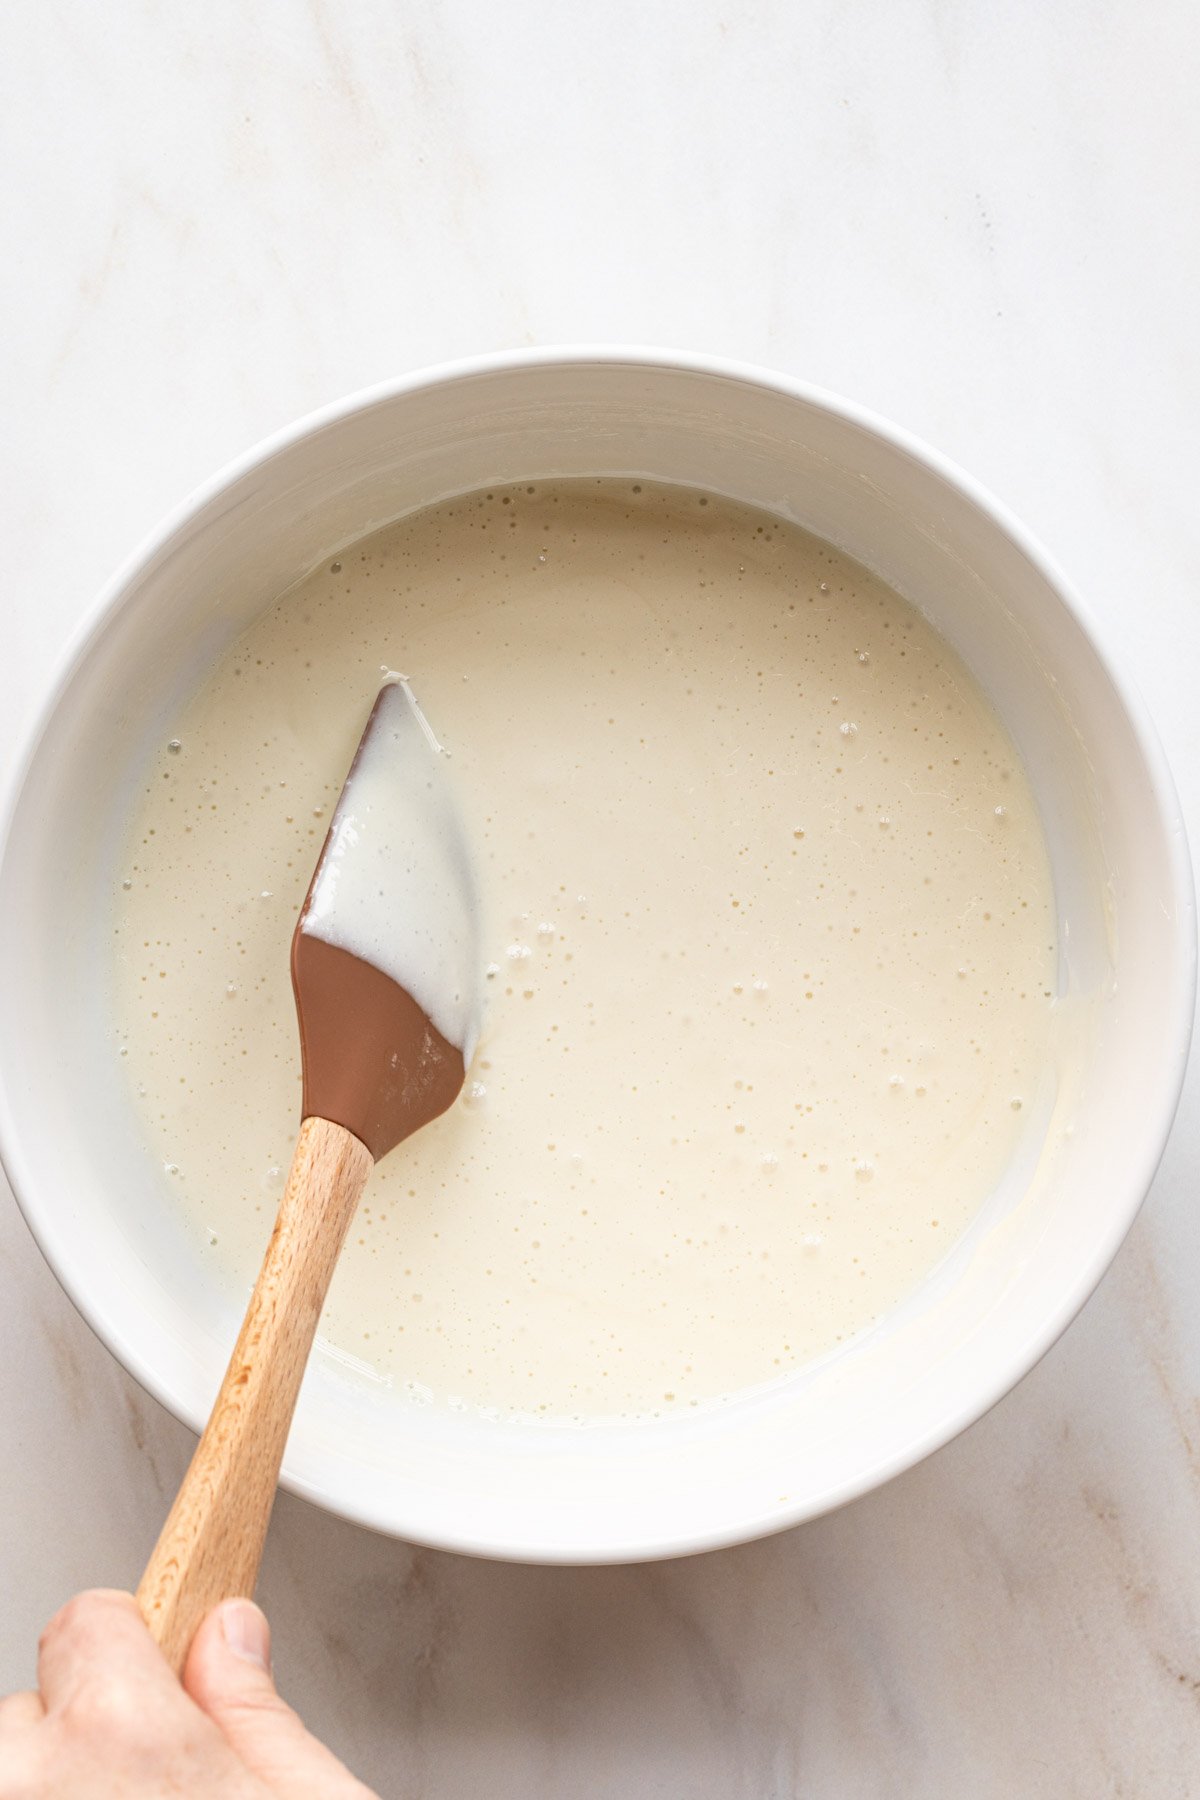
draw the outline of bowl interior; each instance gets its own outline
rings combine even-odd
[[[107,1006],[109,905],[129,809],[146,759],[224,646],[319,560],[416,506],[490,482],[569,474],[621,474],[698,485],[777,512],[840,545],[917,603],[982,681],[1023,755],[1047,828],[1061,924],[1060,1000],[1078,1011],[1080,1052],[1038,1110],[1010,1173],[966,1238],[912,1301],[837,1357],[693,1418],[577,1431],[489,1423],[415,1407],[392,1390],[362,1386],[319,1350],[305,1385],[284,1472],[292,1488],[375,1527],[434,1544],[536,1560],[608,1560],[674,1552],[742,1538],[820,1512],[905,1466],[977,1415],[1024,1372],[1086,1297],[1126,1231],[1161,1150],[1183,1070],[1192,983],[1190,892],[1174,794],[1140,717],[1042,560],[992,507],[903,440],[812,394],[733,371],[619,358],[506,360],[398,385],[287,435],[194,501],[118,578],[47,712],[13,809],[0,877],[0,1122],[5,1160],[33,1228],[69,1292],[129,1369],[194,1425],[207,1413],[244,1301],[195,1264],[117,1075]]]

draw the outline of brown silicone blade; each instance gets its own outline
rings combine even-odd
[[[462,1090],[465,1072],[462,1051],[448,1043],[409,994],[388,976],[352,953],[298,929],[293,936],[291,966],[300,1032],[303,1072],[303,1116],[325,1118],[343,1126],[364,1143],[376,1162],[410,1134],[446,1110]]]
[[[448,1109],[461,1090],[465,1075],[464,1052],[446,1039],[409,992],[375,964],[303,928],[337,820],[337,808],[292,939],[291,968],[301,1042],[303,1077],[303,1117],[318,1117],[341,1124],[363,1143],[376,1161],[418,1129]],[[346,780],[347,791],[391,687],[388,683],[377,698]]]

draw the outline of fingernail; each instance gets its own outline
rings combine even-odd
[[[266,1617],[254,1603],[245,1599],[237,1599],[225,1603],[220,1607],[221,1628],[224,1639],[231,1652],[242,1660],[269,1672],[270,1662],[270,1633]]]

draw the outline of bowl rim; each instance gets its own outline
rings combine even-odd
[[[354,415],[435,387],[516,371],[609,366],[696,375],[758,387],[830,414],[922,465],[963,497],[1028,560],[1084,635],[1110,683],[1134,737],[1153,794],[1155,827],[1165,846],[1174,904],[1170,933],[1171,1007],[1163,1022],[1164,1066],[1174,1074],[1162,1082],[1157,1104],[1139,1116],[1136,1178],[1052,1311],[1023,1341],[1014,1344],[969,1401],[930,1423],[897,1451],[821,1492],[753,1517],[613,1548],[537,1548],[512,1536],[414,1531],[350,1490],[336,1496],[284,1466],[280,1486],[355,1524],[444,1550],[497,1559],[577,1565],[642,1561],[706,1551],[773,1534],[841,1507],[912,1467],[977,1421],[1020,1382],[1061,1336],[1098,1285],[1131,1227],[1156,1174],[1178,1106],[1193,1028],[1197,964],[1194,879],[1182,811],[1164,749],[1140,692],[1090,609],[1040,542],[990,490],[926,441],[866,407],[798,377],[746,360],[647,345],[581,342],[483,353],[433,364],[361,388],[302,415],[224,464],[166,512],[104,582],[70,636],[18,738],[17,754],[0,796],[0,869],[5,864],[24,787],[69,684],[123,603],[137,574],[200,512],[264,462]],[[179,1421],[199,1433],[204,1419],[180,1401],[79,1281],[40,1214],[35,1182],[23,1153],[21,1132],[0,1069],[0,1162],[34,1241],[75,1309],[132,1377]]]

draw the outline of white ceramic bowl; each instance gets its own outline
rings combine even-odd
[[[1024,756],[1050,839],[1061,927],[1061,994],[1086,1011],[1088,1050],[1077,1076],[1048,1099],[1007,1179],[963,1244],[908,1305],[835,1359],[692,1418],[576,1431],[501,1425],[414,1407],[391,1391],[358,1387],[318,1354],[302,1396],[284,1472],[291,1489],[350,1518],[407,1538],[466,1551],[531,1560],[597,1562],[676,1554],[748,1538],[827,1511],[912,1464],[975,1419],[1032,1366],[1091,1292],[1128,1229],[1156,1168],[1178,1097],[1192,1015],[1195,941],[1190,867],[1173,784],[1139,701],[1099,644],[1094,626],[1041,551],[996,503],[934,453],[859,409],[780,376],[691,357],[592,350],[493,357],[395,381],[315,415],[256,449],[185,503],[119,572],[93,609],[37,724],[9,809],[0,878],[0,1145],[24,1214],[68,1294],[128,1369],[183,1420],[199,1427],[218,1382],[242,1303],[188,1257],[159,1169],[144,1152],[112,1055],[106,1000],[109,908],[122,832],[144,762],[222,649],[280,592],[340,548],[412,508],[486,483],[573,473],[621,473],[703,486],[780,513],[847,549],[918,604],[982,680]]]

